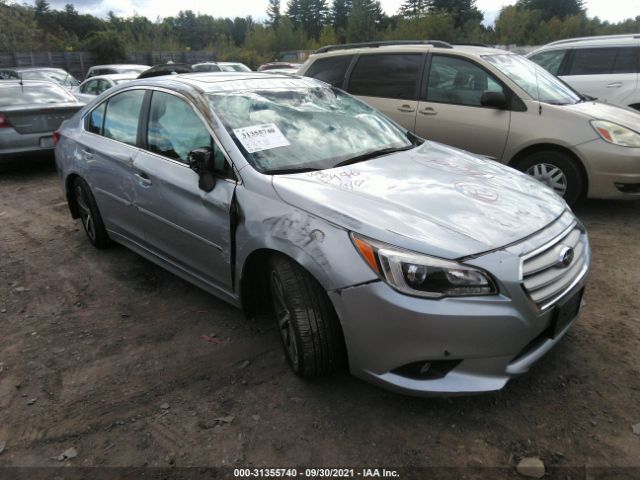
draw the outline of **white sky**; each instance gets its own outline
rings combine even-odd
[[[196,12],[205,13],[218,17],[231,17],[252,15],[256,19],[264,18],[268,0],[159,0],[51,0],[51,4],[56,8],[63,8],[65,3],[73,3],[79,11],[103,16],[111,9],[117,14],[127,16],[137,13],[154,20],[158,15],[162,17],[175,15],[181,10],[191,9]],[[591,17],[597,16],[604,20],[615,22],[640,15],[640,0],[586,0],[585,4]],[[514,4],[516,0],[476,0],[477,7],[485,13],[485,23],[492,23],[498,12],[503,6]],[[382,5],[387,14],[395,14],[404,0],[381,0]],[[282,4],[286,4],[286,0],[282,0]]]

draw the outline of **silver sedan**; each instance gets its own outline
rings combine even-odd
[[[17,157],[44,151],[52,151],[54,147],[54,133],[65,119],[72,117],[84,104],[79,101],[65,89],[51,82],[46,81],[8,80],[0,82],[0,161],[8,161]]]
[[[354,97],[312,79],[264,73],[194,74],[139,80],[111,89],[63,125],[55,154],[72,215],[81,220],[91,244],[101,249],[116,241],[183,278],[240,308],[249,316],[269,315],[279,328],[287,360],[296,374],[310,379],[348,365],[353,374],[388,388],[412,394],[483,392],[501,389],[513,375],[521,374],[559,342],[578,316],[590,261],[587,232],[558,195],[535,180],[508,167],[450,147],[420,139]]]

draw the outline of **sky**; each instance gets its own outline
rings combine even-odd
[[[268,0],[156,0],[50,0],[51,5],[57,9],[62,9],[66,3],[73,3],[81,13],[89,13],[103,17],[108,11],[113,10],[117,15],[130,16],[136,13],[155,20],[157,16],[163,17],[176,15],[179,11],[191,9],[195,12],[208,14],[218,17],[233,17],[250,15],[259,20],[264,18]],[[640,0],[585,0],[589,16],[615,22],[640,15]],[[476,4],[485,15],[485,24],[492,25],[502,7],[513,4],[517,0],[476,0]],[[403,0],[380,0],[384,10],[390,15],[396,13]],[[281,0],[284,5],[287,0]]]

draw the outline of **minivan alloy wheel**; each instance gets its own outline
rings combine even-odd
[[[554,190],[561,196],[565,195],[567,188],[567,179],[565,173],[557,166],[545,163],[532,165],[526,172],[526,173]]]

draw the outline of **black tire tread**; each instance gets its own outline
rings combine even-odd
[[[338,318],[326,293],[314,278],[305,270],[296,263],[281,255],[275,255],[271,260],[271,268],[275,269],[283,284],[286,296],[292,307],[291,311],[294,321],[294,329],[297,335],[299,362],[297,374],[304,378],[314,378],[332,373],[343,366],[345,357],[344,341]]]
[[[74,194],[75,196],[75,189],[78,185],[82,188],[86,195],[88,206],[92,213],[93,218],[96,231],[96,237],[95,242],[91,240],[87,234],[87,238],[94,247],[98,249],[104,249],[109,247],[112,243],[105,226],[98,207],[90,188],[86,181],[80,177],[76,177],[73,181]]]

